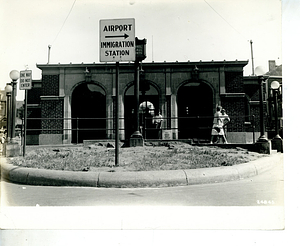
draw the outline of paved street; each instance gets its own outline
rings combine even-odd
[[[254,177],[242,180],[220,183],[196,185],[176,187],[156,188],[98,188],[64,187],[31,186],[14,184],[2,181],[1,184],[1,199],[2,205],[11,206],[110,206],[116,205],[127,206],[143,205],[156,206],[250,206],[283,205],[283,166],[281,165],[271,170]]]

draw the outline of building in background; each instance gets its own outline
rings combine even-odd
[[[269,70],[266,74],[268,78],[263,85],[264,90],[263,91],[264,113],[264,119],[268,138],[271,139],[275,136],[275,120],[274,105],[272,91],[270,86],[273,80],[277,80],[282,86],[282,65],[277,66],[275,60],[269,60]],[[252,125],[255,129],[259,129],[259,86],[257,82],[257,76],[244,76],[244,86],[248,104],[247,106],[249,114],[249,123],[245,123],[249,126],[249,131],[252,131]],[[278,98],[278,110],[280,126],[280,136],[282,137],[283,132],[282,95],[281,93]],[[255,116],[254,118],[251,116]]]
[[[2,132],[4,128],[5,130],[6,128],[6,123],[7,125],[6,120],[6,94],[5,90],[0,90],[0,128]]]
[[[279,134],[283,139],[283,111],[282,90],[282,65],[277,66],[275,61],[270,59],[269,64],[269,71],[267,74],[270,76],[267,82],[267,113],[268,117],[267,122],[267,130],[269,138],[273,138],[275,135],[275,115],[274,98],[275,98],[271,89],[271,83],[274,81],[278,81],[280,84],[278,99],[278,106]]]
[[[257,76],[243,77],[243,70],[249,61],[239,61],[162,62],[143,63],[140,75],[140,125],[144,138],[149,139],[155,138],[152,129],[150,118],[155,110],[160,110],[164,118],[162,126],[163,138],[168,135],[168,139],[196,139],[203,142],[209,142],[214,111],[217,105],[224,107],[232,120],[228,127],[228,141],[234,143],[251,143],[258,138],[260,133],[259,124],[258,85]],[[38,64],[37,67],[42,70],[42,80],[34,80],[32,89],[28,91],[28,119],[27,144],[63,144],[80,143],[84,140],[99,139],[114,139],[114,123],[113,119],[116,108],[115,101],[115,86],[116,68],[114,63],[101,63],[85,64]],[[128,139],[133,132],[135,103],[134,88],[134,63],[120,63],[119,82],[119,93],[120,137],[122,141]],[[268,119],[266,106],[266,120]],[[145,113],[149,113],[146,118]]]

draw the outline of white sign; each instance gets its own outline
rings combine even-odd
[[[135,18],[129,18],[127,19],[118,19],[104,20],[100,20],[100,62],[108,62],[131,61],[135,61]]]
[[[20,71],[20,84],[19,89],[22,90],[27,90],[32,88],[32,71],[30,70],[26,70],[24,71]]]

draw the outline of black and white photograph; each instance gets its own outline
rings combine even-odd
[[[1,192],[0,223],[1,245],[80,245],[84,244],[107,245],[180,245],[184,244],[277,245],[290,244],[286,238],[287,229],[293,227],[290,220],[300,214],[296,201],[299,170],[297,166],[297,144],[299,140],[297,104],[297,59],[299,51],[297,38],[300,7],[295,0],[72,0],[0,0],[0,60],[0,128]]]

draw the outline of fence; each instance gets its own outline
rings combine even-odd
[[[100,139],[114,139],[115,127],[114,118],[27,118],[27,124],[28,128],[26,130],[26,135],[53,134],[67,134],[72,135],[72,143],[80,144],[83,140]],[[140,117],[140,130],[145,140],[163,138],[162,134],[167,131],[172,134],[171,139],[200,139],[203,141],[209,141],[213,119],[211,116],[205,116],[201,117],[162,117],[163,122],[160,128],[158,130],[152,121],[152,117]],[[254,115],[250,116],[232,116],[230,122],[226,127],[226,132],[252,132],[253,136],[253,142],[255,142],[255,130],[259,128],[258,124],[259,122]],[[123,118],[119,118],[121,124],[119,124],[119,131],[124,132],[124,136],[130,136],[135,131],[134,127],[135,119]],[[24,135],[24,121],[21,134]],[[244,122],[246,118],[248,121]]]
[[[201,140],[204,142],[210,141],[212,125],[213,125],[213,116],[200,116],[198,117],[163,117],[163,123],[161,128],[157,129],[155,125],[150,123],[152,118],[145,118],[145,123],[143,135],[145,139],[162,138],[164,137],[162,135],[165,130],[170,130],[176,135],[175,139],[196,139]],[[234,116],[230,117],[230,122],[224,127],[225,133],[236,132],[252,132],[252,137],[254,143],[255,141],[255,131],[259,129],[259,121],[253,114],[252,116],[246,115],[240,116]],[[247,119],[247,121],[244,120]]]

